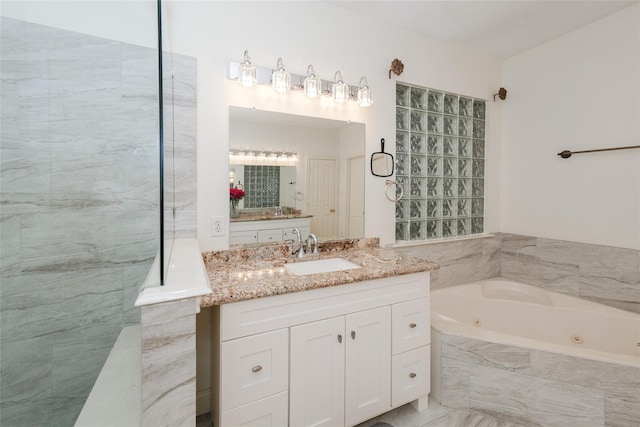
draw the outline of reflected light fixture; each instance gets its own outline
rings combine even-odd
[[[364,76],[360,78],[359,87],[357,90],[357,95],[356,97],[358,105],[362,107],[370,107],[373,103],[372,96],[372,92],[368,85],[367,78]]]
[[[256,165],[275,166],[295,166],[298,160],[298,156],[296,152],[292,152],[269,150],[261,150],[257,153],[251,150],[246,153],[243,149],[237,150],[229,150],[229,158],[230,164]]]
[[[239,64],[238,71],[238,81],[243,87],[250,88],[257,84],[256,72],[256,68],[251,64],[251,60],[248,53],[248,50],[244,50],[244,57],[243,61]]]
[[[276,69],[272,74],[272,86],[275,91],[279,93],[285,93],[289,91],[291,87],[291,78],[290,73],[286,71],[284,67],[282,58],[280,57],[277,62]]]
[[[321,81],[316,75],[312,65],[310,64],[307,69],[307,74],[304,80],[304,92],[307,97],[311,98],[315,98],[321,95],[322,91],[322,86]]]
[[[335,102],[346,102],[349,97],[349,89],[347,84],[343,80],[340,71],[337,71],[334,76],[334,82],[332,88],[332,97]]]

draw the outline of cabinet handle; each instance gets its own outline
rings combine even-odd
[[[412,373],[409,374],[410,379],[411,378],[415,378],[417,375],[417,374],[412,372]]]
[[[343,339],[341,334],[338,334],[337,338],[339,343],[342,343],[342,339]]]
[[[351,333],[351,338],[354,339],[356,338],[356,332],[352,330]]]
[[[408,326],[411,328],[415,328],[417,325],[414,323],[412,323]]]
[[[260,372],[262,370],[262,366],[258,365],[257,365],[252,368],[252,372],[255,373]]]

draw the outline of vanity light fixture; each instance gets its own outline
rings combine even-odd
[[[279,93],[284,93],[288,92],[291,88],[291,78],[290,73],[286,71],[284,67],[282,58],[280,57],[277,62],[276,69],[272,74],[272,86],[275,91]]]
[[[334,82],[332,88],[332,97],[334,101],[342,103],[347,101],[349,97],[349,88],[347,84],[342,80],[342,76],[340,72],[341,71],[337,71],[334,76]]]
[[[312,65],[310,64],[307,69],[307,74],[304,80],[304,92],[307,97],[311,98],[315,98],[321,95],[322,91],[322,84],[320,79],[316,75]]]
[[[250,88],[257,84],[256,72],[256,68],[251,64],[251,60],[248,53],[248,50],[244,50],[244,57],[243,61],[239,64],[238,71],[238,81],[243,87]]]
[[[367,79],[364,75],[360,80],[356,98],[357,98],[357,103],[362,107],[370,107],[373,103],[372,96],[372,92],[368,85]]]
[[[309,65],[304,75],[290,73],[285,69],[282,58],[278,58],[276,68],[256,66],[252,64],[247,50],[245,50],[242,62],[230,61],[228,79],[237,81],[242,86],[248,88],[258,86],[271,86],[275,92],[282,94],[292,91],[298,91],[304,93],[306,97],[317,98],[323,95],[330,97],[334,102],[343,103],[356,100],[360,107],[368,107],[372,105],[371,91],[365,77],[361,78],[359,85],[351,85],[344,82],[340,71],[336,72],[333,80],[321,79],[315,72],[313,65]],[[295,86],[291,86],[293,81],[298,82]]]

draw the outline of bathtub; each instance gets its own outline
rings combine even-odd
[[[516,422],[538,425],[577,426],[640,425],[640,315],[505,279],[497,278],[431,291],[432,360],[432,396],[444,406],[481,411]]]

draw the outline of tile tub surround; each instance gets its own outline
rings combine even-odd
[[[438,270],[431,273],[431,289],[437,289],[489,278],[500,276],[501,256],[501,238],[499,234],[475,238],[471,238],[438,242],[431,242],[424,244],[401,246],[393,247],[394,251],[423,259],[431,260],[441,266]]]
[[[320,259],[340,257],[361,266],[357,269],[303,276],[296,276],[284,267],[285,263],[298,261],[294,255],[290,255],[290,246],[285,244],[258,245],[224,251],[206,252],[203,256],[212,290],[212,294],[201,297],[201,306],[205,307],[256,298],[265,297],[374,279],[428,271],[437,270],[438,264],[380,248],[378,239],[356,239],[324,242],[319,245]],[[308,258],[301,261],[314,259]]]
[[[634,312],[640,313],[640,250],[579,243],[544,238],[502,233],[501,272],[501,276],[522,282]]]
[[[432,395],[445,407],[477,411],[499,417],[504,420],[529,425],[562,426],[631,426],[640,425],[640,368],[494,343],[442,333],[432,329],[433,359],[442,366],[440,370],[432,370]]]
[[[474,238],[393,247],[394,251],[433,261],[441,266],[431,274],[431,289],[437,289],[500,276],[522,282],[634,312],[640,313],[640,251],[638,250],[503,233]]]
[[[0,423],[4,426],[72,425],[123,326],[140,323],[140,309],[133,304],[156,254],[159,240],[157,163],[158,111],[156,50],[2,17],[0,28],[2,42],[0,142],[1,174],[0,252],[2,291],[0,306],[0,377]],[[175,106],[176,166],[193,172],[194,178],[176,179],[177,203],[194,217],[188,221],[180,220],[179,228],[195,235],[195,166],[195,128],[195,61],[176,55],[172,60],[181,96]]]

